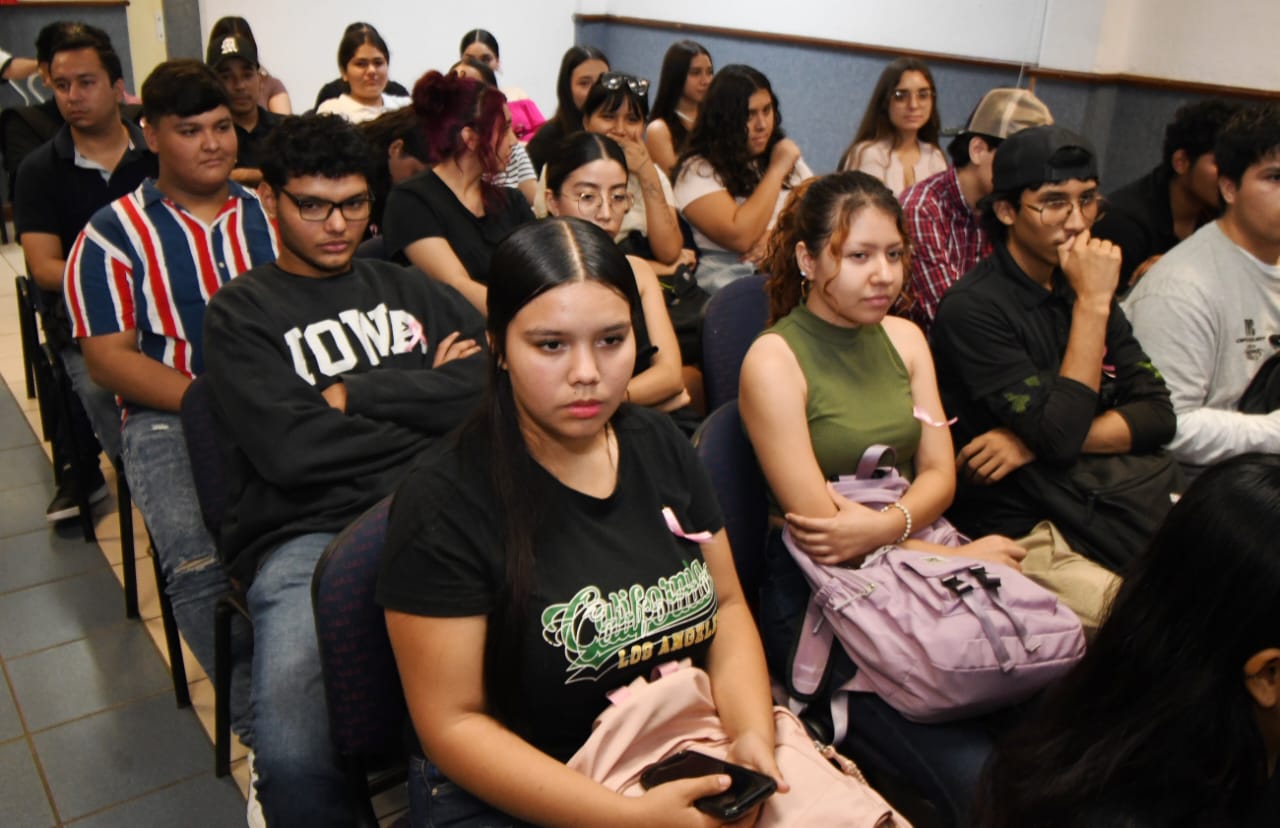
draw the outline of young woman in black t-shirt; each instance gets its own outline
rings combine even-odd
[[[396,493],[379,591],[416,733],[430,764],[418,758],[409,783],[414,824],[512,824],[717,825],[692,802],[727,788],[728,779],[712,776],[667,783],[633,799],[614,793],[563,764],[589,736],[593,719],[608,705],[606,694],[668,660],[690,657],[709,674],[722,722],[734,740],[730,758],[778,778],[770,694],[762,649],[735,573],[732,557],[707,476],[674,426],[661,414],[623,403],[636,352],[631,328],[634,274],[606,232],[579,219],[553,218],[514,230],[494,254],[488,323],[492,354],[489,398],[472,422],[434,448]]]

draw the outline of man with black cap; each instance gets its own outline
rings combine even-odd
[[[978,203],[992,191],[992,164],[996,149],[1004,139],[1023,129],[1053,123],[1048,107],[1027,89],[997,88],[984,95],[971,115],[964,129],[952,139],[947,148],[953,166],[906,189],[901,198],[908,231],[912,241],[911,286],[916,301],[905,311],[928,335],[940,301],[947,289],[992,251],[990,243],[979,222]]]
[[[259,147],[264,138],[284,117],[264,108],[259,104],[262,78],[255,45],[252,40],[238,35],[230,35],[210,42],[205,61],[214,71],[225,88],[238,142],[237,161],[231,179],[250,187],[257,187],[262,177],[259,167]]]
[[[1052,519],[1075,549],[1114,569],[1120,569],[1168,509],[1177,468],[1159,449],[1172,438],[1176,424],[1167,388],[1138,343],[1114,298],[1122,254],[1112,243],[1090,237],[1090,228],[1102,210],[1094,151],[1085,139],[1059,126],[1040,126],[1020,131],[1003,142],[993,160],[993,192],[984,204],[984,221],[995,251],[951,287],[939,306],[932,341],[942,395],[948,413],[958,418],[953,432],[961,449],[957,458],[963,480],[951,517],[969,534],[1025,535],[1039,520]],[[1139,517],[1108,501],[1103,490],[1126,484],[1132,471],[1155,481],[1133,494]]]

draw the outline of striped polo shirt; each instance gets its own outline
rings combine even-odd
[[[71,249],[64,274],[64,294],[72,320],[73,336],[79,338],[136,330],[140,352],[192,378],[203,372],[202,325],[206,305],[214,293],[230,279],[258,265],[273,262],[277,253],[275,233],[257,197],[236,182],[229,182],[230,194],[213,222],[208,225],[163,195],[153,179],[147,179],[134,191],[97,211]]]

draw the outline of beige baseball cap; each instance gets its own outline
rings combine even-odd
[[[1003,139],[1029,127],[1049,125],[1053,124],[1053,118],[1047,106],[1029,90],[1017,88],[997,88],[986,93],[975,108],[963,133],[977,133]]]

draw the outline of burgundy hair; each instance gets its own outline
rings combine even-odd
[[[503,93],[474,79],[431,70],[417,81],[413,90],[413,106],[421,125],[427,162],[433,166],[453,158],[464,151],[462,132],[468,125],[481,137],[476,151],[484,172],[483,183],[485,207],[498,206],[503,198],[502,190],[487,183],[489,178],[503,172],[494,148],[496,137],[506,124],[504,109],[506,98]]]

